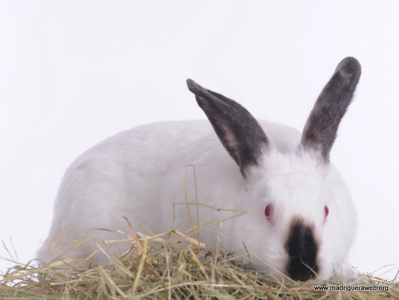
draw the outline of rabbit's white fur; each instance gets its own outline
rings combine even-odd
[[[199,202],[218,208],[246,210],[247,214],[225,221],[223,228],[213,235],[207,246],[214,247],[216,235],[220,237],[222,246],[227,245],[239,254],[249,251],[259,256],[263,261],[252,258],[253,267],[273,273],[281,272],[287,274],[287,265],[290,260],[287,245],[293,220],[299,220],[311,229],[317,248],[317,278],[322,280],[330,278],[334,268],[345,277],[352,277],[352,272],[346,258],[355,235],[356,219],[355,210],[348,191],[340,175],[316,147],[308,147],[298,131],[282,125],[259,122],[268,140],[255,165],[250,164],[240,169],[223,146],[208,121],[182,121],[178,122],[162,122],[141,126],[114,136],[93,147],[73,162],[63,178],[54,206],[54,217],[49,235],[37,255],[40,260],[48,262],[72,247],[72,239],[78,239],[86,234],[100,237],[104,240],[113,240],[124,237],[115,231],[130,232],[123,215],[127,217],[136,231],[143,232],[141,224],[154,232],[163,233],[187,218],[187,208],[181,204],[176,206],[176,221],[173,225],[173,202],[185,202],[185,165],[195,164]],[[233,213],[200,207],[200,222],[227,217]],[[98,249],[94,243],[87,243],[65,254],[79,259],[86,257]],[[236,141],[230,128],[225,131],[227,144],[234,148]],[[266,220],[265,208],[269,204],[273,205],[273,220]],[[188,200],[195,203],[195,190],[189,183]],[[99,262],[105,262],[103,254],[98,253],[92,258]],[[106,228],[112,231],[89,230],[94,228]],[[329,214],[325,219],[325,206],[329,207]],[[192,213],[192,217],[196,223],[196,213]],[[204,230],[200,234],[204,237],[208,231]]]
[[[72,246],[71,237],[80,238],[91,228],[106,228],[114,231],[91,231],[89,235],[98,236],[107,241],[124,237],[114,232],[119,229],[125,232],[129,232],[124,216],[128,218],[136,230],[140,231],[140,223],[157,233],[171,230],[173,215],[172,202],[185,202],[184,186],[185,176],[185,165],[195,164],[196,168],[199,202],[220,208],[244,209],[249,213],[227,221],[219,235],[223,245],[228,245],[240,253],[244,253],[243,241],[249,251],[256,253],[266,262],[278,270],[283,270],[288,258],[284,245],[292,215],[303,215],[308,222],[315,224],[316,234],[322,242],[319,259],[323,267],[318,275],[321,280],[331,277],[333,264],[346,265],[346,256],[354,238],[355,228],[355,211],[345,184],[333,166],[320,164],[314,154],[298,149],[300,134],[295,130],[282,125],[260,122],[275,148],[271,153],[264,155],[261,167],[252,167],[249,180],[242,178],[237,166],[225,150],[207,121],[186,121],[181,122],[162,122],[141,126],[108,139],[87,151],[68,168],[61,184],[54,207],[54,217],[49,236],[38,253],[38,259],[48,262]],[[230,214],[200,207],[200,221],[220,219]],[[274,226],[265,221],[264,211],[266,203],[275,203],[276,221]],[[97,246],[93,243],[74,252],[75,257],[86,257],[95,251]],[[187,208],[177,206],[177,224],[187,218]],[[326,203],[330,209],[329,221],[322,227],[323,209]],[[194,188],[189,188],[189,199],[194,202]],[[96,259],[102,263],[106,257],[99,254]],[[266,265],[260,262],[256,266],[266,269]]]

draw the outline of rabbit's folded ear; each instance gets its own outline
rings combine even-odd
[[[315,150],[321,154],[325,162],[329,162],[329,154],[334,142],[340,122],[351,102],[353,94],[358,83],[361,73],[361,67],[358,61],[352,57],[347,57],[340,62],[330,80],[324,88],[318,98],[310,114],[303,131],[301,143],[305,148],[310,148]]]
[[[198,104],[203,110],[207,116],[220,140],[227,151],[232,157],[240,168],[242,174],[246,179],[246,168],[252,165],[258,165],[262,152],[266,150],[269,146],[269,140],[261,127],[255,118],[242,106],[238,103],[221,95],[206,89],[202,87],[189,78],[187,81],[188,89],[195,94]]]

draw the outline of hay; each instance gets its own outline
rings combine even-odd
[[[399,283],[364,275],[360,279],[361,285],[352,284],[346,285],[338,281],[296,283],[291,281],[282,282],[276,277],[245,270],[242,259],[234,257],[234,252],[218,250],[212,251],[201,249],[189,242],[181,249],[182,236],[170,231],[162,237],[138,235],[137,240],[133,240],[131,249],[118,258],[113,258],[111,252],[106,252],[110,244],[95,238],[100,250],[114,260],[108,264],[87,269],[81,268],[81,261],[71,259],[62,261],[58,260],[41,267],[34,266],[31,262],[25,265],[17,264],[0,277],[0,299],[321,299],[399,299]],[[341,291],[317,291],[313,288],[319,285],[325,287],[334,286]],[[373,286],[378,290],[372,291],[347,291],[349,287],[353,289],[360,288],[365,286]],[[387,285],[388,290],[379,291],[378,288],[385,289]],[[175,238],[176,242],[168,242]],[[173,239],[166,239],[170,235]]]
[[[322,282],[309,281],[304,283],[295,282],[286,277],[278,278],[274,276],[248,270],[248,257],[257,255],[250,253],[236,257],[234,252],[218,247],[211,251],[199,240],[199,231],[217,225],[226,220],[212,220],[195,226],[191,225],[191,229],[181,232],[178,225],[168,232],[156,235],[144,228],[148,235],[136,233],[126,218],[131,231],[123,241],[104,241],[98,238],[88,237],[75,242],[75,246],[94,241],[100,251],[111,260],[107,265],[93,265],[89,268],[85,268],[90,257],[85,260],[69,259],[56,259],[48,264],[39,267],[32,262],[25,264],[17,263],[4,274],[0,276],[0,300],[5,299],[366,299],[399,299],[399,283],[396,279],[389,281],[363,274],[356,282],[345,284],[338,279]],[[118,257],[108,249],[117,248],[118,242],[131,242],[132,247]],[[197,199],[196,203],[184,203],[189,211],[191,205],[200,206]],[[244,211],[229,210],[236,213],[236,217],[246,212]],[[362,287],[374,289],[370,291],[361,291]],[[316,288],[326,288],[331,290],[316,290]],[[185,221],[193,223],[190,217]]]

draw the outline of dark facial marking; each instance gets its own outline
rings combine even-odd
[[[289,262],[287,268],[288,275],[294,280],[306,281],[315,277],[315,275],[318,271],[318,267],[316,261],[318,246],[315,240],[312,229],[299,221],[295,221],[291,227],[286,247],[289,257]]]

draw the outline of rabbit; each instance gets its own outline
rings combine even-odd
[[[155,233],[168,231],[181,222],[187,227],[187,206],[178,205],[173,209],[173,202],[185,202],[185,165],[195,165],[199,202],[211,207],[247,211],[243,215],[224,221],[206,243],[207,247],[216,247],[217,237],[222,245],[234,250],[236,254],[253,253],[252,264],[254,269],[301,281],[329,279],[335,272],[350,280],[355,274],[347,260],[347,255],[355,237],[356,211],[344,181],[330,162],[330,152],[335,140],[340,122],[350,104],[361,74],[361,66],[355,58],[347,57],[340,62],[331,78],[320,94],[307,120],[302,134],[287,126],[257,120],[240,104],[222,95],[206,89],[188,78],[187,86],[210,121],[179,121],[161,122],[140,126],[107,139],[90,149],[74,161],[64,174],[54,205],[54,215],[49,235],[37,253],[38,260],[47,263],[58,257],[86,258],[98,248],[94,243],[87,243],[72,249],[72,240],[88,235],[95,236],[105,240],[114,240],[124,237],[116,231],[129,232],[125,217],[129,220],[136,231],[145,233],[140,224]],[[196,213],[191,213],[194,225],[208,220],[222,219],[232,215],[229,211],[199,206],[199,220]],[[187,200],[194,203],[196,190],[188,183]],[[90,258],[99,264],[108,260],[102,253],[97,253]],[[213,230],[209,229],[201,232],[202,237]],[[94,230],[105,227],[110,230]],[[191,174],[186,180],[192,180]]]

